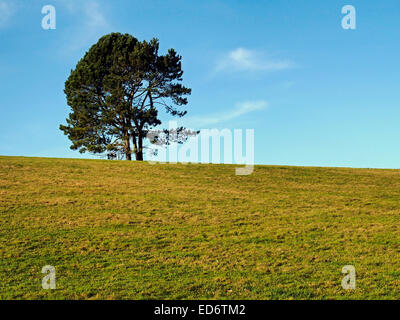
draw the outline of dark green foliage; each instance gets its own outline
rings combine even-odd
[[[71,149],[82,152],[103,153],[113,154],[121,152],[130,160],[131,152],[135,154],[137,160],[143,160],[143,142],[149,130],[161,124],[158,115],[159,107],[164,107],[165,111],[173,116],[183,117],[187,112],[176,108],[188,104],[185,95],[191,94],[191,89],[185,87],[180,83],[182,79],[181,58],[173,49],[169,49],[166,55],[158,55],[159,44],[157,39],[141,42],[129,34],[112,33],[99,39],[78,63],[75,69],[71,73],[65,84],[65,92],[68,105],[73,109],[66,120],[68,125],[60,125],[60,129],[65,133],[72,142]]]

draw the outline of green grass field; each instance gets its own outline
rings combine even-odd
[[[117,161],[0,157],[0,299],[15,299],[373,299],[400,298],[400,170],[257,166],[251,176],[236,176],[233,165],[156,164]],[[340,286],[343,276],[341,270],[344,265],[354,265],[357,272],[357,290],[347,291]],[[44,290],[41,286],[43,275],[41,270],[46,264],[56,267],[57,290]]]

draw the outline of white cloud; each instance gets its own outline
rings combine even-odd
[[[247,101],[236,104],[236,106],[233,110],[229,110],[225,112],[210,114],[206,116],[194,116],[187,119],[191,126],[198,128],[203,126],[210,125],[214,125],[218,123],[229,121],[244,115],[248,113],[256,111],[265,109],[268,105],[267,101],[262,100],[260,101]]]
[[[98,1],[94,0],[75,1],[73,0],[59,0],[68,11],[72,15],[78,16],[78,20],[76,23],[76,27],[71,33],[73,34],[73,38],[66,41],[66,45],[68,46],[68,51],[75,51],[83,49],[87,49],[88,46],[93,44],[103,35],[111,31],[111,27],[105,15],[105,10]]]
[[[257,51],[245,49],[246,48],[238,48],[225,55],[219,62],[216,67],[216,71],[227,71],[225,70],[234,71],[273,71],[287,69],[293,66],[292,62],[285,60],[279,60],[273,59]]]
[[[95,30],[109,27],[109,25],[103,13],[100,9],[100,4],[94,1],[88,1],[86,4],[85,9],[85,13],[87,18],[86,25],[87,27],[91,29],[95,29]]]
[[[15,10],[15,6],[11,3],[8,1],[0,1],[0,27],[3,27],[7,25],[12,15],[14,14]]]

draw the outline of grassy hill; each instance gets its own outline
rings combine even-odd
[[[187,299],[191,298],[230,299],[351,299],[396,298],[400,297],[400,170],[257,166],[251,176],[236,176],[233,165],[167,165],[117,161],[0,157],[0,298],[34,299]],[[343,290],[341,268],[346,265],[354,265],[357,272],[357,289],[352,291]],[[57,273],[57,290],[43,290],[41,268],[46,265],[54,265]]]

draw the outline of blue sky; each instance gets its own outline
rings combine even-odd
[[[189,102],[186,122],[197,129],[206,128],[255,129],[255,162],[259,164],[400,168],[400,79],[399,74],[400,40],[400,2],[395,0],[371,1],[272,0],[268,1],[144,1],[64,0],[54,1],[0,0],[0,110],[0,155],[13,155],[57,157],[91,157],[69,149],[70,142],[58,128],[60,123],[64,123],[69,111],[63,91],[65,81],[70,71],[84,54],[102,35],[112,32],[129,33],[141,40],[160,39],[161,53],[172,47],[183,56],[184,83],[193,89]],[[356,8],[357,20],[356,30],[344,30],[341,25],[342,16],[341,7],[349,4]],[[57,22],[55,30],[42,30],[42,6],[55,5]]]

